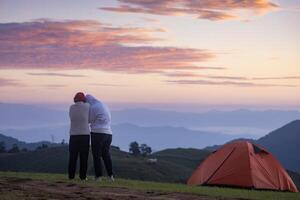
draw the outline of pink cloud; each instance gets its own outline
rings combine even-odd
[[[270,11],[278,7],[278,5],[267,0],[213,0],[215,1],[209,0],[163,0],[117,0],[122,4],[117,7],[103,7],[99,9],[109,11],[125,13],[141,13],[159,15],[168,15],[172,16],[181,15],[191,15],[197,18],[212,20],[226,20],[239,17],[235,12],[240,10],[249,11],[253,11],[254,14]]]
[[[50,89],[57,89],[62,88],[67,86],[68,85],[58,84],[49,84],[47,85],[42,85],[42,87]]]
[[[277,84],[273,84],[259,83],[252,82],[246,81],[248,82],[240,81],[220,81],[202,80],[168,80],[165,82],[169,83],[185,85],[207,85],[226,86],[230,86],[249,87],[300,87],[297,85]]]
[[[93,69],[114,72],[147,73],[160,72],[166,70],[207,69],[211,68],[198,66],[195,63],[203,62],[212,59],[215,55],[207,50],[185,48],[165,47],[145,46],[147,43],[160,40],[151,36],[151,33],[162,30],[158,29],[130,28],[114,27],[94,21],[59,21],[40,20],[35,22],[18,23],[0,24],[0,69],[61,69]],[[213,67],[210,69],[222,69]]]
[[[246,80],[251,81],[257,80],[255,81],[266,80],[300,80],[300,76],[290,76],[272,77],[253,77],[235,76],[229,76],[211,75],[203,75],[189,72],[185,72],[181,71],[182,72],[171,72],[163,73],[163,75],[170,77],[189,77],[194,78],[192,77],[199,78],[215,79],[232,80],[236,80],[244,81]]]
[[[92,83],[88,85],[94,86],[107,87],[128,87],[131,85],[121,84],[114,84],[100,83]]]
[[[87,77],[84,75],[73,74],[59,73],[46,72],[42,73],[35,73],[31,72],[33,73],[27,73],[28,75],[35,76],[50,76],[65,77],[70,77],[75,78],[73,77],[77,78],[76,77],[78,78]]]
[[[254,80],[300,80],[300,76],[284,76],[280,77],[254,77],[250,79]]]
[[[5,87],[9,86],[18,87],[22,85],[16,80],[12,79],[11,79],[0,78],[0,87]]]

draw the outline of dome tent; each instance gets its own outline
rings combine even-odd
[[[225,186],[249,188],[274,190],[298,192],[297,188],[288,174],[285,170],[273,155],[263,148],[255,144],[245,141],[236,141],[225,145],[213,153],[201,163],[188,180],[187,185],[204,185]]]

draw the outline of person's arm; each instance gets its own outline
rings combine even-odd
[[[91,106],[89,106],[89,110],[88,123],[90,123],[91,124],[94,120],[94,112]]]
[[[105,108],[104,109],[103,105],[99,105],[95,110],[95,116],[97,119],[98,120],[102,122],[100,123],[105,123],[107,120],[107,116]]]
[[[72,106],[70,106],[69,111],[69,118],[71,121],[72,111]]]

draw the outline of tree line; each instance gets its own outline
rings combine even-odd
[[[20,148],[17,144],[13,144],[11,148],[10,149],[6,149],[6,147],[5,142],[1,141],[0,144],[0,153],[13,153],[26,152],[30,151],[26,148]],[[39,150],[48,148],[48,145],[44,144],[43,144],[39,146],[34,150]]]
[[[146,157],[152,154],[152,148],[146,144],[141,144],[141,146],[138,142],[134,141],[129,144],[129,152],[134,156],[141,156]],[[17,144],[13,144],[11,148],[9,149],[7,149],[4,141],[0,141],[0,153],[13,153],[26,152],[31,151],[26,148],[20,148]],[[40,150],[49,148],[48,145],[44,144],[41,144],[41,145],[35,148],[35,150]],[[60,144],[65,145],[64,141]],[[119,149],[118,147],[117,149]]]
[[[131,142],[129,146],[129,151],[132,155],[137,156],[141,156],[145,157],[151,154],[152,152],[152,151],[151,147],[146,144],[143,144],[139,145],[139,143],[135,141],[133,142]]]

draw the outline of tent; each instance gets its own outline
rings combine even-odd
[[[225,145],[218,150],[214,152],[201,163],[188,180],[187,185],[203,185],[224,186],[248,188],[274,190],[298,192],[297,188],[288,174],[274,156],[262,147],[246,141],[236,141]]]

